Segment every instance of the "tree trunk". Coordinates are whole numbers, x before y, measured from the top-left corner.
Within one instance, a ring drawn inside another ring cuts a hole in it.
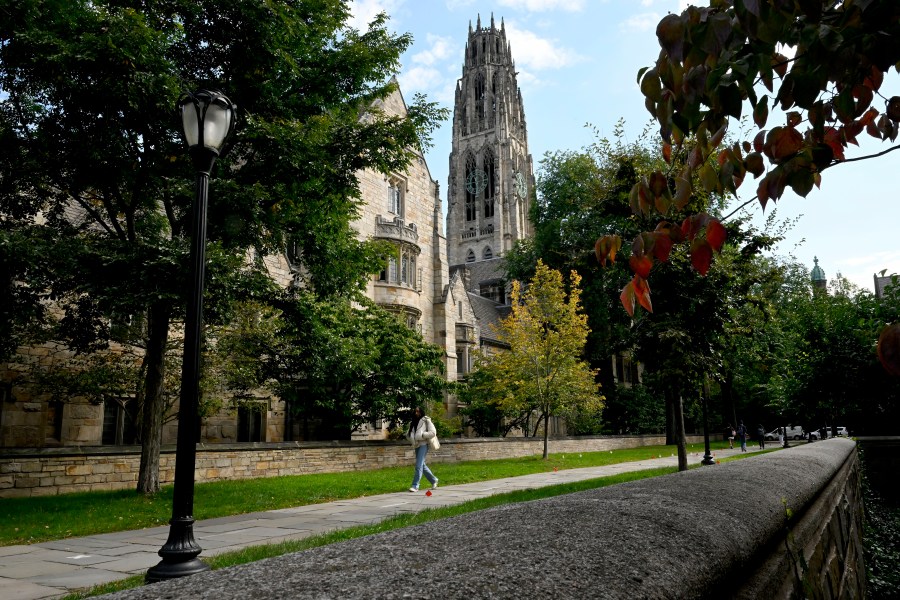
[[[667,389],[664,393],[665,401],[666,427],[666,445],[673,445],[677,443],[677,435],[675,422],[677,413],[675,409],[675,404],[673,398],[673,393]]]
[[[546,460],[548,457],[548,449],[549,427],[549,420],[550,416],[549,411],[544,414],[544,425],[543,448],[543,456],[542,458]]]
[[[148,327],[149,331],[147,349],[144,358],[145,377],[141,424],[141,456],[137,487],[137,492],[145,494],[155,494],[160,489],[159,472],[159,463],[161,447],[162,429],[165,407],[164,395],[165,359],[170,320],[169,308],[165,303],[157,302],[150,306]]]
[[[674,420],[676,441],[678,449],[678,471],[684,471],[688,470],[688,463],[686,445],[686,440],[683,413],[683,402],[680,393],[672,393],[672,402],[674,410]]]

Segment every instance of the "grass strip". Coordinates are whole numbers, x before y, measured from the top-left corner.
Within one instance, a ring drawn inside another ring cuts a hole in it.
[[[172,485],[163,487],[156,495],[144,496],[132,490],[101,491],[37,497],[0,499],[0,546],[31,543],[166,525],[171,515]],[[405,490],[411,481],[412,464],[378,470],[315,474],[201,483],[195,486],[194,517],[199,520],[341,500]],[[678,454],[676,447],[669,445],[596,452],[554,453],[545,461],[538,455],[520,458],[451,463],[431,462],[436,473],[445,484],[461,484],[559,470],[609,465]],[[703,444],[690,444],[688,452],[703,452]],[[721,450],[727,443],[718,441],[711,446]]]

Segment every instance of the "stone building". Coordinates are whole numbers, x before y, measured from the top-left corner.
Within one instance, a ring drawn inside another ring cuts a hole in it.
[[[490,263],[494,275],[500,272],[499,260],[517,241],[532,236],[532,226],[529,219],[530,198],[534,185],[532,158],[528,150],[526,122],[521,92],[517,84],[515,66],[503,23],[497,28],[492,17],[490,27],[482,27],[479,16],[476,28],[470,26],[462,73],[456,87],[449,172],[447,232],[449,262],[453,266],[480,263]],[[492,278],[471,280],[479,294],[503,302],[503,297]],[[490,274],[482,268],[483,275]]]
[[[873,274],[873,285],[876,298],[883,298],[887,288],[893,286],[900,284],[900,277],[895,273],[890,275],[886,275],[886,269],[879,274]]]
[[[526,120],[521,91],[518,86],[515,67],[503,20],[498,28],[492,15],[488,26],[483,26],[479,15],[474,29],[470,22],[461,76],[456,85],[448,184],[447,250],[451,273],[459,274],[481,325],[481,335],[476,344],[487,354],[504,347],[491,327],[509,312],[509,283],[505,279],[503,257],[517,242],[534,235],[529,213],[534,188],[533,161],[528,148]],[[460,374],[471,369],[471,362],[464,362]],[[458,354],[469,356],[468,348],[458,348]]]
[[[446,233],[439,183],[433,179],[421,153],[406,171],[386,175],[369,170],[358,173],[362,199],[360,214],[354,225],[361,239],[383,239],[395,245],[398,253],[367,284],[366,294],[377,303],[395,313],[430,342],[443,349],[447,377],[452,381],[472,370],[476,348],[491,353],[504,347],[491,328],[508,310],[508,287],[503,277],[502,258],[515,242],[532,234],[527,212],[534,182],[523,105],[504,25],[482,27],[480,17],[474,30],[470,24],[461,77],[457,84],[449,181]],[[116,445],[134,443],[135,432],[130,422],[137,405],[132,397],[101,402],[78,399],[60,403],[35,390],[33,383],[22,376],[31,366],[69,360],[72,354],[64,347],[50,344],[23,349],[15,361],[0,366],[0,447],[22,447]],[[258,411],[244,407],[203,419],[200,435],[204,442],[252,441],[278,441],[301,438],[283,400],[262,396],[254,398]],[[299,273],[288,248],[284,254],[263,258],[273,279],[290,286]],[[399,88],[375,107],[389,115],[405,115],[407,108]],[[176,428],[173,422],[164,427],[163,443],[174,443]],[[364,437],[378,437],[384,433],[378,426],[360,434]],[[455,399],[449,396],[446,408],[451,415],[456,412]],[[140,348],[127,348],[128,352],[141,352]]]

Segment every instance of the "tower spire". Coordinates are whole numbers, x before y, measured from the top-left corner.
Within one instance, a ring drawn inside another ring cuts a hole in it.
[[[528,149],[525,116],[510,46],[505,34],[505,22],[501,15],[499,30],[492,11],[488,28],[483,29],[479,13],[473,32],[471,20],[462,75],[457,84],[453,124],[453,138],[448,186],[447,243],[449,265],[494,261],[505,255],[518,240],[532,237],[532,226],[529,220],[529,210],[534,182],[532,158]]]

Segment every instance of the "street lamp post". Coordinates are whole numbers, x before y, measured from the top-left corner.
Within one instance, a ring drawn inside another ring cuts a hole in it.
[[[703,387],[703,400],[702,404],[704,425],[704,432],[705,454],[701,462],[704,465],[715,465],[715,460],[711,453],[707,407],[709,392],[709,387],[708,383],[704,378]]]
[[[189,149],[196,175],[196,194],[193,209],[190,256],[189,298],[185,320],[185,327],[172,514],[168,539],[158,553],[163,560],[147,571],[146,580],[152,582],[176,578],[201,572],[210,568],[197,557],[203,551],[195,541],[193,531],[193,502],[197,436],[203,296],[205,271],[206,223],[209,175],[235,124],[235,107],[228,98],[219,92],[200,90],[192,94],[185,94],[179,101],[184,137]]]

